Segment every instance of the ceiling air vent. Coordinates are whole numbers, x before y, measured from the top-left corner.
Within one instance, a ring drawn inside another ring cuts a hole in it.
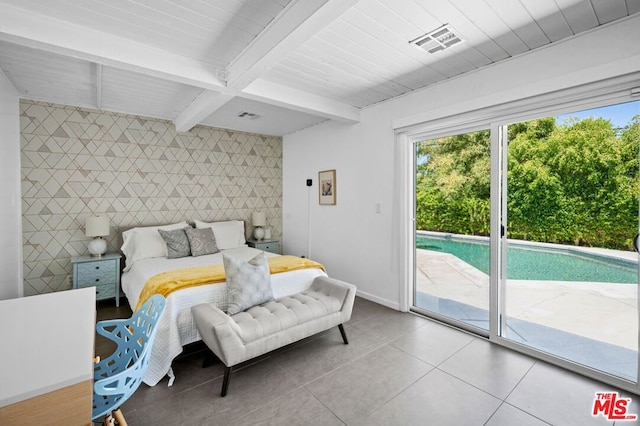
[[[255,120],[256,119],[260,118],[260,115],[253,113],[244,111],[239,113],[238,112],[238,117],[243,118],[247,118]]]
[[[409,43],[413,44],[425,50],[430,53],[435,53],[444,50],[457,44],[463,41],[461,37],[453,30],[449,24],[446,24],[428,33],[413,40],[409,41]]]

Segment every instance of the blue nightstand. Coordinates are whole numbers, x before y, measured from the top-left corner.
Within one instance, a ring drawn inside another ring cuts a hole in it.
[[[78,256],[72,258],[73,272],[73,289],[95,286],[96,290],[96,300],[110,299],[115,297],[116,303],[116,307],[119,307],[120,271],[120,267],[121,255],[116,253],[102,255],[102,257]]]

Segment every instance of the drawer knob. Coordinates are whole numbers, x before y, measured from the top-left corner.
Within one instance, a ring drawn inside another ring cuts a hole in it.
[[[101,267],[98,266],[96,266],[95,269],[97,270]]]
[[[98,278],[97,277],[95,281],[98,282],[101,280]]]

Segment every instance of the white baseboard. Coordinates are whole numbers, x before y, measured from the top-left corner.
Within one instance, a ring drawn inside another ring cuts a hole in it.
[[[356,295],[370,301],[377,303],[395,310],[399,311],[400,309],[399,303],[385,299],[372,295],[368,293],[357,290]]]

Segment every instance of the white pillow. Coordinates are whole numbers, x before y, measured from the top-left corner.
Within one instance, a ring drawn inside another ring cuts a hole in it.
[[[125,271],[129,270],[135,261],[146,258],[167,257],[167,247],[165,242],[158,231],[160,229],[169,231],[189,227],[188,223],[185,221],[174,224],[159,226],[141,227],[137,227],[126,231],[122,234],[123,238],[123,243],[121,250],[126,258],[126,262]]]
[[[196,219],[195,221],[196,228],[205,228],[209,227],[213,229],[216,243],[219,250],[241,247],[246,245],[244,226],[244,222],[237,220],[217,222],[213,222],[209,223],[200,221]]]
[[[230,316],[255,306],[274,299],[271,286],[271,278],[269,265],[263,252],[247,262],[240,259],[223,254],[223,261],[226,277],[228,307],[227,312]]]

